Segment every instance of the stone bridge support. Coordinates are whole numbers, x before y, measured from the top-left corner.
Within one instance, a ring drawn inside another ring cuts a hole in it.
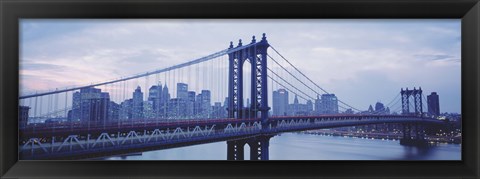
[[[400,145],[423,147],[428,146],[428,143],[426,139],[425,141],[425,134],[423,125],[419,123],[404,123],[403,125],[402,123],[403,129],[403,137],[400,141]]]
[[[248,144],[250,148],[250,160],[269,160],[269,141],[271,137],[274,137],[271,135],[259,135],[261,136],[257,136],[245,139],[227,141],[227,160],[244,160],[244,150],[245,144]]]

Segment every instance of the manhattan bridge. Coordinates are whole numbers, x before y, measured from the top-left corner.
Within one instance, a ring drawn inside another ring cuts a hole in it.
[[[425,99],[421,89],[401,90],[387,106],[392,109],[392,113],[365,113],[338,98],[338,107],[343,111],[332,114],[313,113],[272,115],[269,99],[274,89],[284,89],[304,101],[314,100],[323,94],[330,94],[307,76],[295,66],[267,41],[265,33],[258,42],[254,36],[249,44],[243,44],[240,39],[236,46],[231,42],[227,49],[181,64],[117,79],[87,85],[19,95],[19,159],[86,159],[195,145],[223,141],[227,143],[227,160],[244,160],[244,145],[250,146],[250,160],[269,160],[269,140],[276,135],[287,132],[377,124],[396,124],[401,126],[403,134],[400,143],[404,145],[416,145],[426,143],[424,127],[433,126],[442,126],[444,122],[428,116],[423,112]],[[219,102],[212,106],[210,101],[224,101],[223,105]],[[172,98],[168,92],[167,84],[172,90]],[[188,91],[188,83],[196,91]],[[47,119],[41,122],[34,122],[42,119]]]

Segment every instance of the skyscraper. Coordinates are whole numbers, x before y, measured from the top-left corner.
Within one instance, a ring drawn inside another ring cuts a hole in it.
[[[143,93],[141,90],[140,86],[137,86],[137,87],[133,93],[133,97],[132,106],[133,106],[132,111],[132,118],[135,119],[139,119],[143,118]]]
[[[211,92],[208,90],[202,90],[202,107],[203,113],[207,115],[208,118],[211,114],[211,107],[212,109],[211,100]]]
[[[110,101],[109,104],[108,109],[109,107],[108,114],[108,121],[111,122],[118,122],[119,117],[120,119],[119,113],[120,109],[120,105],[112,101]]]
[[[435,116],[439,116],[440,115],[439,102],[439,96],[436,92],[432,92],[431,94],[427,96],[428,114]]]
[[[300,104],[298,98],[296,94],[294,98],[294,102],[293,104],[289,104],[287,110],[287,115],[293,116],[300,115],[304,115],[303,113],[304,111],[302,109],[302,104]]]
[[[288,106],[288,91],[287,91],[284,89],[278,89],[278,90],[273,92],[272,100],[273,104],[272,109],[274,117],[275,116],[284,116],[287,114]]]
[[[187,105],[186,100],[179,98],[173,98],[171,99],[170,99],[167,105],[167,115],[168,117],[172,117],[178,119],[183,119],[187,117],[187,111],[184,109],[187,109]]]
[[[184,83],[177,83],[177,98],[184,100],[186,100],[188,97],[188,85]]]
[[[196,114],[199,116],[205,117],[209,117],[211,113],[211,107],[212,109],[211,102],[211,92],[208,90],[202,90],[200,94],[197,95],[195,102]]]
[[[127,99],[120,104],[119,115],[120,120],[126,121],[130,119],[132,119],[132,108],[133,100],[131,99]]]
[[[319,113],[322,114],[337,114],[338,112],[338,100],[335,94],[323,94],[321,95],[320,104],[320,109]]]
[[[186,110],[187,116],[193,116],[195,113],[195,99],[196,95],[195,91],[188,91],[188,95],[187,104],[187,108]]]
[[[313,102],[310,100],[308,100],[305,106],[305,111],[307,114],[311,114],[313,110]]]
[[[194,102],[195,101],[196,93],[195,91],[188,91],[188,100],[192,102]]]
[[[160,106],[161,110],[160,108],[160,116],[166,117],[167,115],[168,102],[170,101],[170,96],[169,91],[167,85],[168,84],[165,84],[162,91]]]
[[[152,109],[155,116],[159,117],[162,111],[161,109],[162,95],[162,86],[160,82],[159,83],[159,84],[150,87],[149,92],[148,100],[152,105]]]
[[[318,115],[322,114],[321,104],[321,100],[319,96],[320,95],[317,95],[317,99],[315,101],[314,112],[317,116]]]
[[[222,102],[215,102],[212,108],[212,118],[222,118],[226,117],[226,109],[225,111],[221,103]]]
[[[163,88],[162,93],[161,100],[162,98],[163,103],[167,103],[170,99],[170,98],[169,90],[166,83]]]
[[[147,119],[151,119],[156,117],[156,114],[153,107],[153,102],[151,101],[144,101],[143,104],[143,118]]]
[[[109,122],[108,119],[110,102],[110,98],[109,94],[105,92],[101,92],[101,90],[96,88],[91,87],[87,88],[80,89],[80,91],[73,94],[71,120],[76,121],[81,121],[82,123],[94,125],[105,124]]]

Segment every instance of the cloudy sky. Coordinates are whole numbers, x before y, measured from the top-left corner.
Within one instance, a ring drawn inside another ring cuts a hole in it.
[[[399,93],[401,88],[421,87],[425,96],[434,91],[440,95],[440,112],[460,112],[460,61],[461,36],[460,29],[460,20],[329,20],[322,19],[314,20],[164,20],[53,20],[23,19],[20,23],[21,35],[20,81],[22,94],[71,86],[89,84],[163,68],[201,57],[228,48],[229,42],[233,40],[236,45],[239,39],[243,39],[244,44],[249,42],[254,34],[259,40],[262,33],[266,33],[269,43],[298,68],[324,89],[331,93],[335,93],[340,99],[359,109],[367,109],[370,104],[374,105],[377,101],[388,103]],[[269,54],[274,54],[270,48]]]

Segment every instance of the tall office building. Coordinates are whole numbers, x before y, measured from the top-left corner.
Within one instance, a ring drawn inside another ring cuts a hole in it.
[[[315,101],[314,109],[314,113],[315,115],[319,115],[322,114],[321,104],[321,100],[319,96],[320,95],[317,95],[317,99]]]
[[[168,117],[172,117],[178,119],[183,119],[189,117],[188,115],[187,117],[187,112],[185,109],[189,108],[187,106],[186,100],[181,98],[173,98],[171,99],[170,99],[167,105],[167,115]]]
[[[162,98],[163,103],[167,103],[170,99],[170,98],[169,90],[166,83],[163,88],[162,93],[161,100]]]
[[[195,102],[196,114],[197,116],[208,117],[211,115],[211,107],[212,109],[211,102],[211,92],[208,90],[202,90],[200,94],[197,95]]]
[[[132,108],[133,104],[133,100],[131,99],[127,99],[120,104],[119,109],[119,119],[123,121],[129,121],[127,120],[132,119],[132,113],[133,109]]]
[[[211,114],[211,110],[212,106],[211,101],[211,94],[210,90],[203,90],[201,91],[202,95],[202,107],[203,113],[207,115],[208,118]]]
[[[223,109],[225,112],[225,117],[229,117],[228,114],[228,110],[229,98],[227,97],[226,96],[223,104]]]
[[[194,102],[195,101],[196,93],[195,91],[188,91],[188,101]]]
[[[222,102],[215,102],[212,108],[212,118],[225,118],[226,116],[226,109],[225,111],[221,103]]]
[[[160,82],[159,83],[159,84],[150,87],[149,92],[148,100],[152,105],[151,107],[153,112],[155,116],[162,116],[159,114],[162,114],[162,86]]]
[[[292,116],[303,115],[302,110],[302,106],[299,102],[297,95],[295,95],[293,104],[289,104],[287,110],[287,115]]]
[[[140,86],[137,86],[137,87],[133,93],[132,110],[132,118],[135,119],[142,119],[143,117],[143,93],[141,90]]]
[[[85,124],[97,125],[104,124],[108,123],[109,115],[110,98],[109,93],[103,92],[99,89],[91,87],[87,88],[80,89],[80,91],[73,94],[71,118],[70,120],[75,121],[79,121]]]
[[[276,116],[284,116],[287,114],[288,106],[288,91],[284,89],[279,89],[275,91],[273,91],[272,101],[273,103],[272,107],[273,115]]]
[[[310,100],[308,100],[305,106],[305,109],[304,109],[307,114],[311,114],[313,111],[313,102]]]
[[[436,92],[432,92],[431,94],[427,96],[428,114],[435,116],[439,116],[440,115],[439,102],[439,96]]]
[[[153,102],[151,101],[144,101],[143,104],[143,118],[146,119],[151,119],[156,118],[156,113],[153,106]]]
[[[166,84],[163,90],[165,100],[166,99],[168,99],[166,105],[166,113],[168,117],[175,117],[184,119],[186,118],[190,118],[193,114],[193,103],[189,101],[189,97],[188,84],[182,83],[177,83],[176,94],[176,98],[169,98],[170,95],[168,93],[168,88],[166,88]]]
[[[323,114],[337,114],[338,112],[338,100],[335,94],[323,94],[321,95],[319,111],[317,111],[318,113]]]
[[[195,102],[196,92],[194,91],[188,91],[187,105],[186,103],[187,108],[186,110],[187,116],[192,116],[192,118],[195,114],[196,109],[195,108]]]
[[[111,122],[118,122],[119,118],[120,118],[119,113],[120,109],[120,105],[112,101],[109,102],[108,110],[109,114],[108,112],[108,121]]]
[[[161,107],[160,112],[160,116],[167,117],[168,109],[168,102],[170,101],[170,97],[169,90],[167,86],[167,84],[165,84],[162,90],[161,100],[160,105]]]
[[[188,85],[184,83],[177,83],[177,98],[181,99],[185,99],[185,101],[188,97]]]

